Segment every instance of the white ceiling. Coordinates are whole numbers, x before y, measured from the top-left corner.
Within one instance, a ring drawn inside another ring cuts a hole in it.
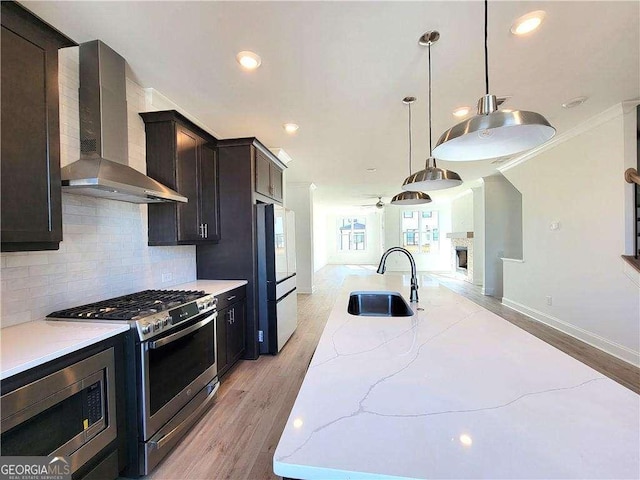
[[[101,39],[126,58],[140,85],[157,89],[206,124],[220,138],[256,136],[269,147],[281,147],[293,158],[286,176],[289,182],[315,182],[317,200],[329,203],[371,203],[371,196],[383,195],[387,201],[398,192],[408,172],[407,108],[400,100],[409,94],[419,98],[413,107],[414,171],[423,167],[428,151],[427,108],[427,50],[416,42],[426,30],[439,30],[442,39],[432,47],[434,144],[440,134],[458,121],[450,112],[459,105],[474,105],[484,92],[483,51],[483,2],[30,2],[25,6],[78,42]],[[561,133],[616,103],[640,97],[640,1],[530,1],[512,2],[494,1],[489,3],[489,41],[490,93],[513,96],[504,107],[541,112]],[[533,10],[546,10],[546,19],[539,31],[527,37],[514,37],[509,30],[514,19]],[[459,173],[467,182],[495,172],[495,164],[488,162],[438,163]],[[262,58],[262,66],[254,72],[242,71],[234,57],[241,50],[255,50]],[[582,95],[590,97],[584,105],[568,111],[560,106],[568,99]],[[292,137],[281,128],[284,122],[297,122],[301,129]],[[431,195],[436,199],[462,191],[463,187]],[[377,168],[376,173],[367,173],[365,168]]]

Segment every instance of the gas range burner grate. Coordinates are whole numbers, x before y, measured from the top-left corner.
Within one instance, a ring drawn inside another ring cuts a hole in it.
[[[157,290],[147,290],[140,292],[77,307],[54,312],[46,317],[51,318],[95,320],[118,320],[127,321],[153,314],[165,310],[177,307],[206,295],[205,291]]]

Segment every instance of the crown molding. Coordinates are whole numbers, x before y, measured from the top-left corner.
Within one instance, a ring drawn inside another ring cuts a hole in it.
[[[290,162],[292,161],[292,159],[283,148],[271,148],[270,146],[269,150],[277,157],[286,165]]]
[[[640,103],[637,99],[616,104],[573,128],[561,134],[556,136],[551,140],[539,146],[513,158],[509,161],[497,167],[497,170],[502,173],[511,169],[527,161],[532,158],[592,129],[615,118],[622,115],[632,107],[634,107]]]
[[[210,127],[203,121],[196,116],[186,111],[168,97],[152,87],[144,88],[143,89],[145,93],[145,111],[150,112],[154,111],[175,110],[177,111],[189,120],[215,137],[219,140],[220,136],[214,129]]]

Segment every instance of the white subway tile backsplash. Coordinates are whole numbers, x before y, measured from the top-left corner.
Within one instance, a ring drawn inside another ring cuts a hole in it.
[[[167,287],[161,283],[162,273],[171,272],[174,284],[192,281],[196,279],[195,246],[165,247],[148,247],[147,242],[147,206],[78,195],[63,194],[63,240],[58,251],[40,252],[9,252],[0,254],[2,315],[1,326],[5,327],[42,318],[51,312],[149,288]],[[67,165],[79,159],[78,48],[60,50],[60,78],[61,166]],[[129,147],[129,165],[142,171],[146,171],[144,124],[137,112],[145,110],[145,91],[131,79],[127,79]]]
[[[11,314],[9,313],[2,312],[2,328],[7,327],[31,321],[31,311],[19,311],[21,312]]]
[[[7,267],[2,269],[2,277],[3,281],[12,279],[29,277],[30,273],[29,274],[29,269],[35,267],[28,267]]]
[[[28,267],[28,276],[33,277],[46,275],[61,274],[65,273],[67,270],[67,264],[48,264],[42,265],[32,266]],[[5,273],[3,270],[2,274],[4,279]]]
[[[30,297],[29,288],[23,288],[18,290],[8,290],[3,293],[3,303],[6,302],[20,301],[20,300],[24,301],[28,301]],[[41,286],[37,288],[42,288]],[[33,289],[36,290],[38,289]]]
[[[63,205],[63,213],[68,214],[84,215],[88,215],[95,216],[96,214],[96,207],[92,205],[81,205],[83,206],[75,205]]]
[[[11,256],[7,258],[7,267],[15,267],[47,264],[48,262],[47,254],[43,254],[39,253],[41,254],[25,255]]]

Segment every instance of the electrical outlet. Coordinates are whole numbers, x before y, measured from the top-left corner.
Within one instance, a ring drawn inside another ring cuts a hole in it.
[[[170,282],[172,279],[172,273],[168,272],[169,273],[163,273],[162,276],[162,281],[163,283]]]
[[[552,222],[550,225],[550,230],[558,230],[560,227],[560,223],[558,222]]]
[[[546,296],[546,301],[547,305],[551,306],[552,304],[552,296]]]

